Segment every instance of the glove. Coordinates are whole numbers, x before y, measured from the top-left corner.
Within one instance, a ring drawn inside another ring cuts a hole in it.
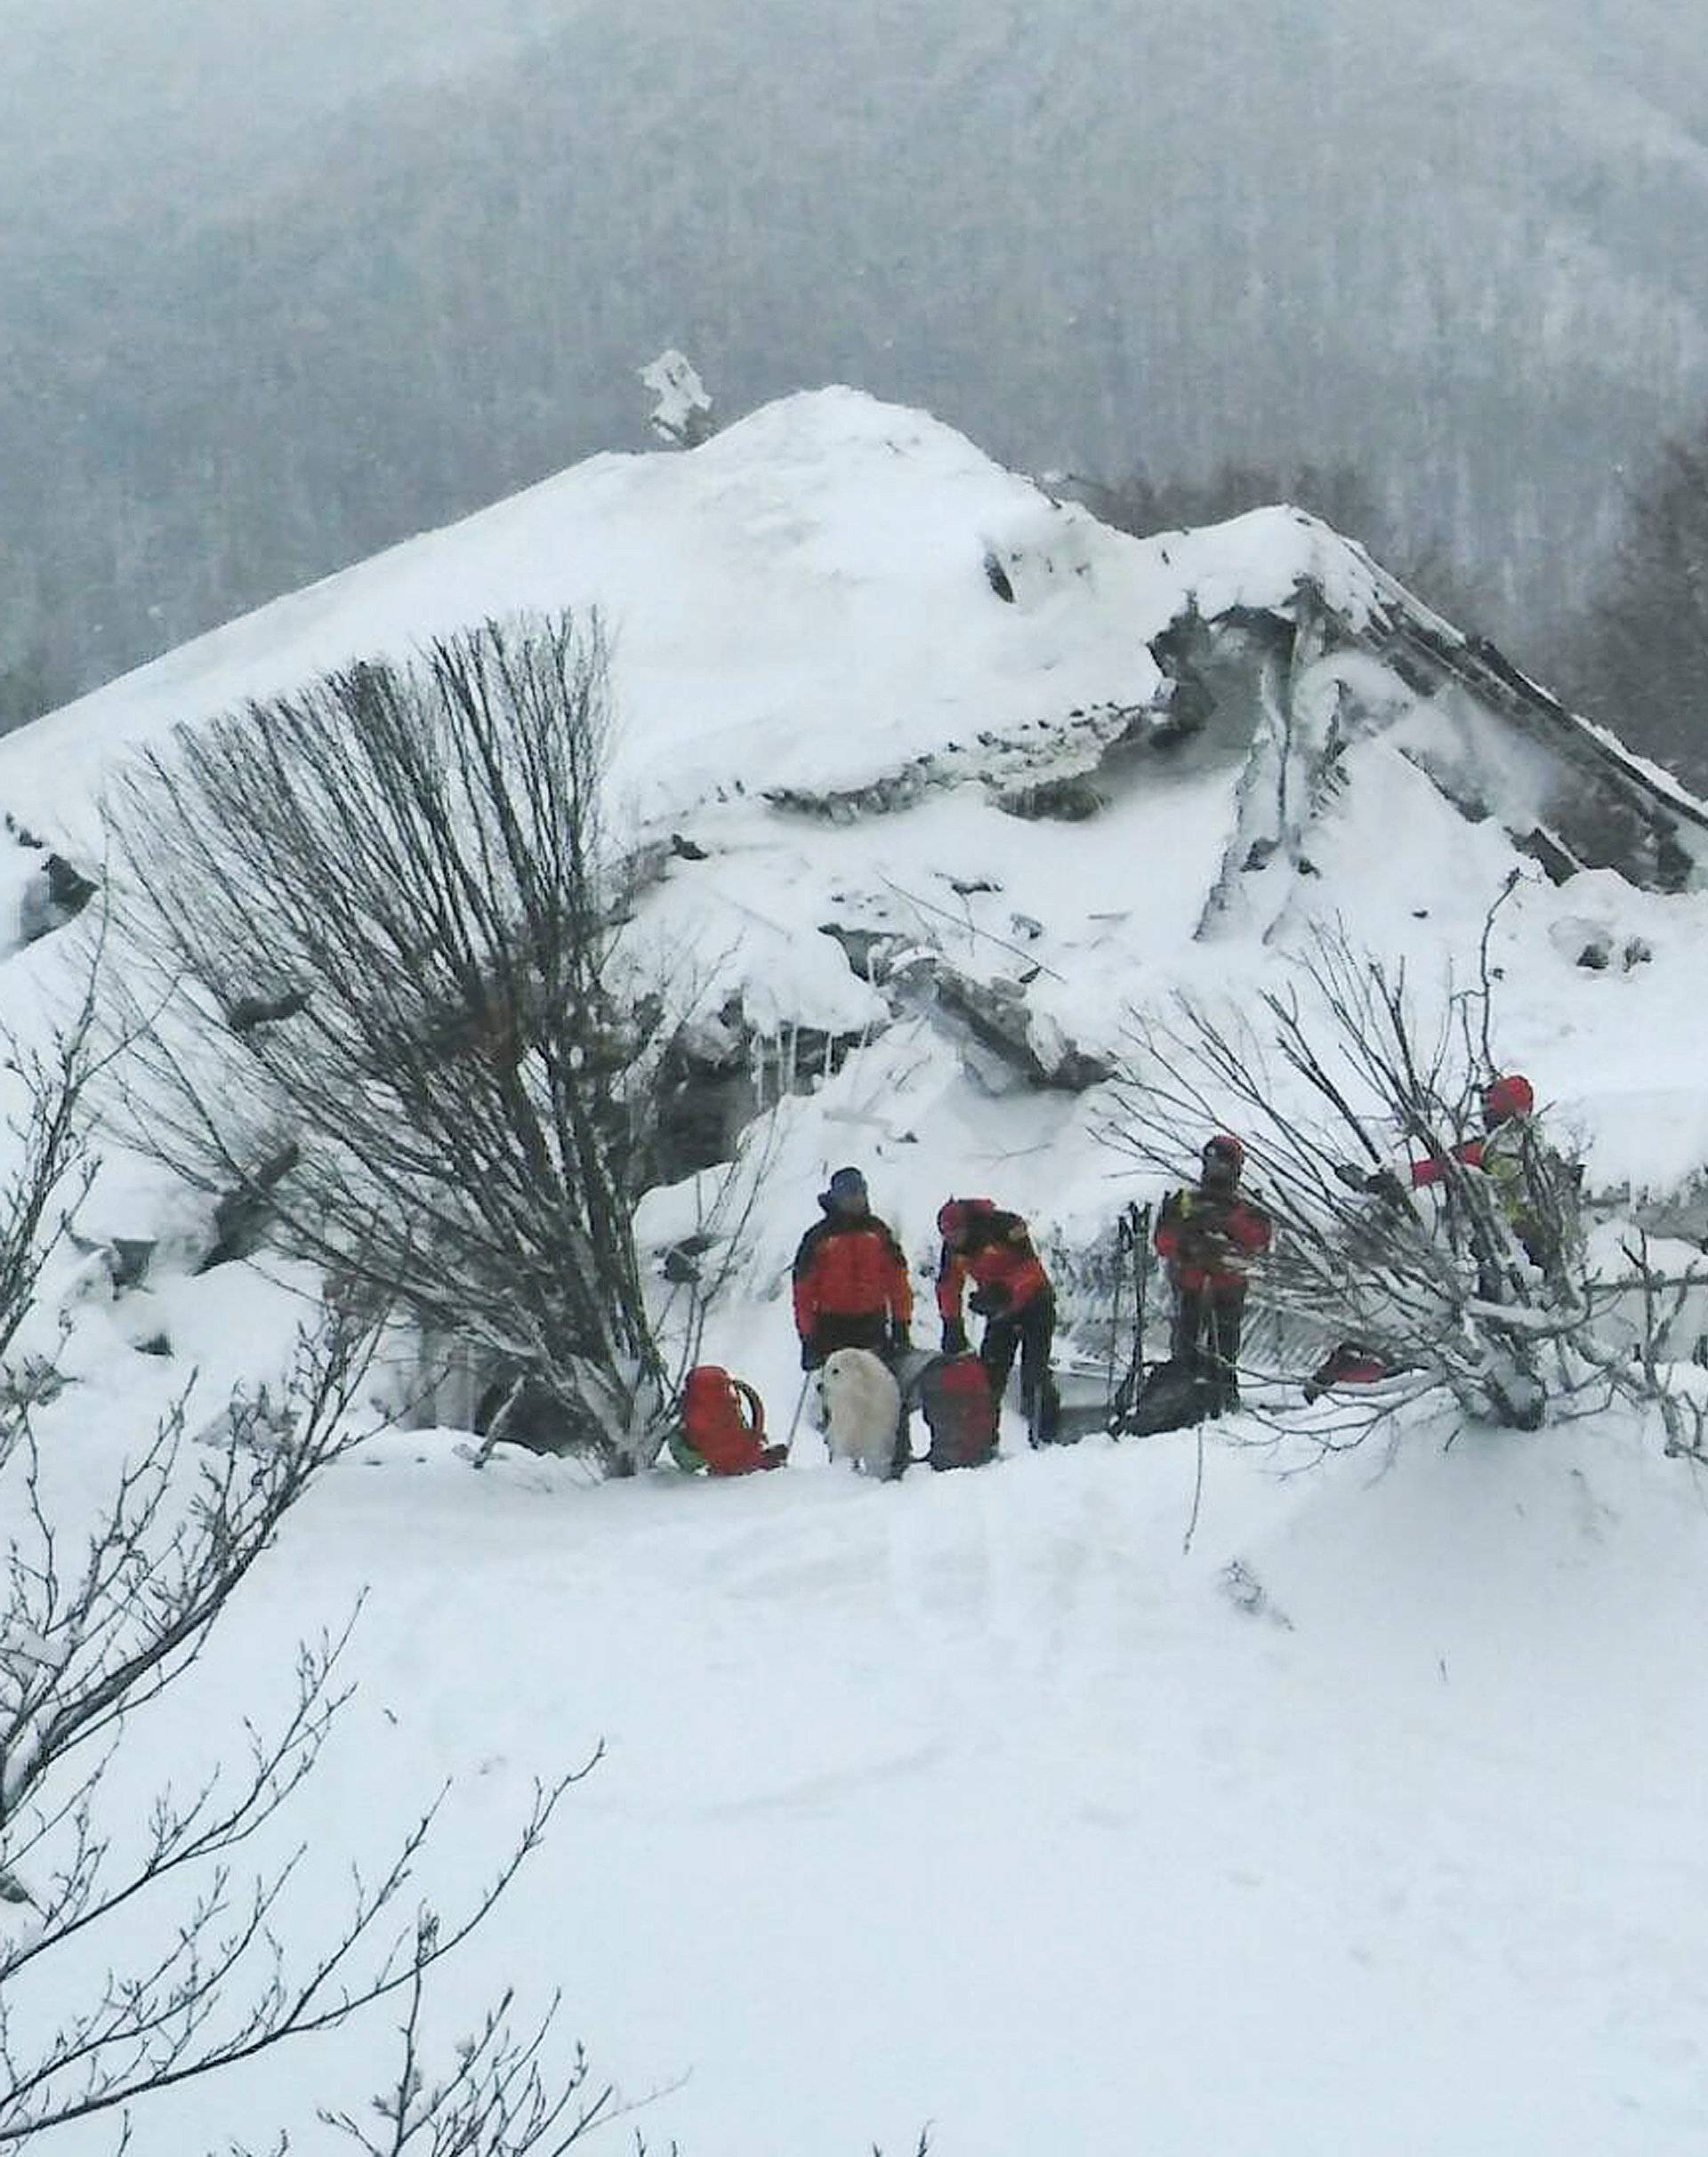
[[[943,1321],[941,1342],[942,1351],[947,1355],[959,1355],[966,1352],[969,1346],[968,1334],[963,1322],[959,1317]]]
[[[823,1353],[819,1350],[811,1337],[802,1339],[801,1351],[801,1367],[803,1372],[810,1372],[820,1367],[825,1360]]]
[[[999,1315],[1006,1309],[1010,1301],[1010,1292],[999,1284],[978,1290],[968,1298],[969,1308],[976,1315],[987,1317]]]
[[[1349,1188],[1358,1192],[1364,1192],[1369,1188],[1369,1173],[1357,1163],[1341,1163],[1334,1165],[1333,1172],[1338,1180]]]
[[[891,1324],[889,1332],[889,1345],[892,1356],[898,1356],[909,1351],[911,1348],[910,1326],[905,1322],[898,1321]]]
[[[1407,1195],[1398,1178],[1391,1169],[1383,1168],[1366,1177],[1363,1187],[1367,1194],[1393,1207],[1404,1207],[1407,1202]]]

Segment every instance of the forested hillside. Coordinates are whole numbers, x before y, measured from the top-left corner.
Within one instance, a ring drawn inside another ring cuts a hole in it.
[[[226,16],[198,0],[122,23],[97,7],[20,10],[0,104],[8,129],[0,164],[0,466],[6,495],[0,666],[32,661],[45,699],[83,686],[240,608],[607,446],[639,446],[645,405],[632,372],[667,342],[688,347],[729,414],[793,387],[840,379],[940,412],[1021,466],[1200,479],[1229,457],[1284,474],[1303,459],[1358,467],[1378,506],[1368,538],[1391,559],[1436,553],[1483,601],[1482,623],[1541,664],[1544,634],[1586,592],[1630,471],[1708,397],[1708,337],[1694,271],[1708,187],[1708,59],[1671,5],[1415,9],[1340,0],[1285,27],[1239,0],[1210,0],[1189,16],[1140,0],[1100,10],[947,0],[825,12],[803,0],[752,0],[647,18],[610,5],[534,0],[468,25],[446,8]]]

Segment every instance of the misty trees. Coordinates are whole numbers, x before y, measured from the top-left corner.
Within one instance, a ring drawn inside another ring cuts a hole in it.
[[[1229,460],[1204,479],[1156,479],[1141,469],[1112,482],[1085,481],[1086,503],[1103,521],[1140,536],[1219,522],[1256,507],[1285,500],[1312,512],[1347,535],[1367,540],[1383,521],[1380,502],[1366,478],[1355,465],[1304,463],[1283,469]]]
[[[434,643],[415,666],[356,663],[294,694],[183,732],[127,771],[112,793],[114,973],[134,1045],[127,1063],[131,1115],[145,1143],[190,1179],[268,1218],[278,1242],[322,1266],[352,1307],[394,1302],[425,1328],[469,1343],[557,1404],[567,1443],[619,1469],[650,1459],[662,1437],[663,1371],[632,1246],[625,1174],[645,1116],[648,1063],[663,1039],[662,1003],[625,982],[617,947],[624,907],[600,812],[608,721],[605,652],[598,628],[562,618],[475,629]]]
[[[1156,479],[1141,469],[1113,481],[1075,479],[1074,490],[1101,521],[1140,537],[1221,522],[1258,507],[1285,502],[1303,509],[1368,549],[1388,571],[1462,627],[1480,627],[1489,612],[1486,596],[1475,590],[1451,550],[1438,540],[1397,519],[1363,469],[1349,461],[1267,465],[1229,459],[1204,479]]]
[[[1570,686],[1591,710],[1699,787],[1708,783],[1708,419],[1691,435],[1665,443],[1647,478],[1629,496],[1624,526],[1607,589],[1582,626]]]
[[[76,693],[70,675],[55,668],[41,639],[10,659],[0,659],[0,735],[28,723],[70,698]]]

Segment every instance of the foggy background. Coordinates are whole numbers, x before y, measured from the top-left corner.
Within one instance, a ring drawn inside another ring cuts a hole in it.
[[[1539,672],[1597,584],[1630,479],[1708,406],[1708,36],[1682,0],[689,0],[673,14],[607,0],[0,0],[0,715],[52,704],[255,603],[606,447],[643,447],[648,399],[634,370],[671,342],[694,358],[726,419],[776,394],[837,379],[929,408],[1018,468],[1202,483],[1230,460],[1285,478],[1302,463],[1351,468],[1366,541]]]

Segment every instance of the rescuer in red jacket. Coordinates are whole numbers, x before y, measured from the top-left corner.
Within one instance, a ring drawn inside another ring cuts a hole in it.
[[[1524,1122],[1534,1115],[1535,1091],[1527,1076],[1513,1072],[1495,1078],[1484,1088],[1480,1099],[1486,1138],[1464,1139],[1452,1148],[1453,1158],[1463,1165],[1486,1171],[1500,1184],[1507,1179],[1506,1166],[1509,1155],[1515,1162]],[[1444,1181],[1446,1172],[1443,1159],[1434,1155],[1410,1163],[1410,1179],[1414,1188]]]
[[[1557,1277],[1564,1257],[1563,1212],[1573,1212],[1581,1171],[1567,1164],[1542,1134],[1531,1082],[1521,1073],[1509,1073],[1495,1077],[1483,1089],[1480,1101],[1486,1136],[1462,1140],[1450,1149],[1453,1162],[1479,1171],[1492,1182],[1502,1212],[1532,1262],[1546,1275]],[[1449,1179],[1446,1156],[1435,1153],[1410,1163],[1410,1180],[1414,1188],[1442,1185]],[[1504,1300],[1492,1276],[1483,1284],[1481,1292],[1492,1300]],[[1381,1189],[1381,1175],[1366,1181],[1366,1188]]]
[[[1167,1264],[1176,1297],[1173,1345],[1174,1359],[1212,1380],[1218,1408],[1238,1406],[1237,1367],[1249,1268],[1269,1247],[1273,1235],[1269,1215],[1239,1192],[1245,1150],[1237,1138],[1218,1133],[1203,1147],[1199,1183],[1172,1193],[1158,1213],[1154,1237],[1156,1250]]]
[[[866,1182],[858,1168],[838,1168],[818,1201],[826,1217],[808,1230],[797,1250],[793,1269],[794,1311],[803,1370],[816,1370],[837,1348],[858,1346],[891,1359],[909,1348],[913,1293],[905,1257],[890,1228],[871,1212]]]
[[[937,1283],[937,1301],[943,1325],[942,1344],[946,1354],[963,1353],[969,1345],[961,1307],[966,1283],[974,1284],[968,1307],[987,1321],[979,1352],[988,1374],[993,1397],[1000,1403],[1018,1354],[1020,1364],[1022,1401],[1033,1445],[1052,1441],[1059,1421],[1059,1397],[1049,1366],[1056,1315],[1052,1288],[1021,1216],[995,1208],[989,1199],[951,1199],[939,1211],[938,1222],[943,1243]]]

